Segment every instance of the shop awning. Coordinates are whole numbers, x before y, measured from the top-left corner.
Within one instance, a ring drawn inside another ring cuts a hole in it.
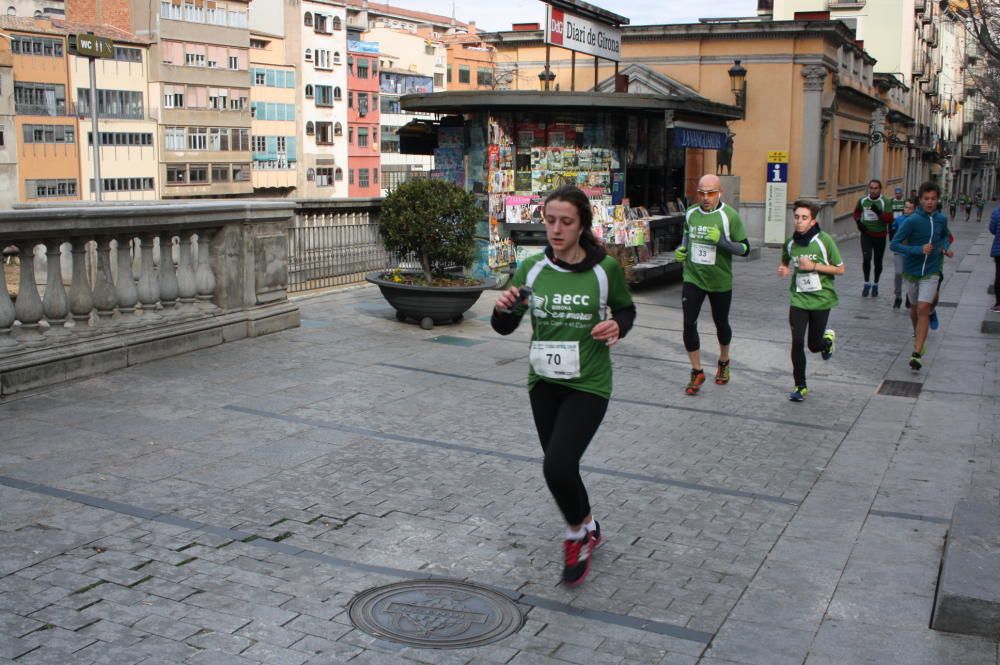
[[[441,113],[457,113],[492,110],[501,111],[523,111],[544,109],[563,110],[579,110],[613,112],[644,112],[651,113],[674,111],[679,115],[694,116],[707,123],[741,119],[741,111],[733,106],[714,102],[686,99],[672,99],[657,95],[622,93],[516,91],[488,91],[460,91],[405,95],[399,99],[403,110],[414,112]]]

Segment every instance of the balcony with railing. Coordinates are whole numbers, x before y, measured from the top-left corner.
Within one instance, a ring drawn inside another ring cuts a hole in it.
[[[15,110],[18,115],[55,117],[75,115],[73,104],[62,100],[57,101],[35,102],[19,101],[15,100]]]

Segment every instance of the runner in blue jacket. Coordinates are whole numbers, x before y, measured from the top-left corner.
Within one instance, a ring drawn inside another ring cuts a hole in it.
[[[907,285],[907,294],[911,303],[910,316],[914,331],[914,348],[909,365],[915,372],[922,367],[924,347],[930,324],[930,316],[937,288],[937,276],[942,272],[942,255],[950,246],[947,218],[936,210],[941,188],[934,182],[924,182],[918,190],[919,209],[902,222],[892,240],[891,250],[904,255],[903,277]]]

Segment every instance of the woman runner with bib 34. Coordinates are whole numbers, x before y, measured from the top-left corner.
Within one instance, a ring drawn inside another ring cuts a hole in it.
[[[816,204],[806,201],[796,201],[793,206],[794,235],[786,241],[777,273],[781,277],[792,276],[790,288],[791,296],[789,319],[792,335],[792,349],[791,353],[795,386],[789,397],[790,401],[802,402],[808,392],[805,373],[806,365],[805,347],[807,335],[809,351],[821,354],[826,361],[834,354],[835,332],[826,328],[831,309],[839,303],[834,284],[835,277],[844,274],[845,269],[836,244],[830,235],[820,230],[816,219],[819,209]]]
[[[564,546],[563,582],[570,586],[583,582],[589,570],[592,552],[601,542],[600,526],[593,518],[588,496],[579,472],[580,460],[604,418],[612,388],[610,348],[632,328],[636,313],[621,266],[597,242],[591,230],[593,215],[588,197],[577,187],[565,186],[554,191],[544,200],[543,215],[548,244],[543,253],[527,258],[517,269],[511,287],[499,296],[492,317],[492,327],[503,336],[515,330],[526,312],[530,315],[532,329],[528,383],[531,408],[544,455],[543,472],[547,484],[567,524]]]

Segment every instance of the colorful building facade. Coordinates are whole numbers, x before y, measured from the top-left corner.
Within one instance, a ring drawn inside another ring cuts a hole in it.
[[[380,124],[379,44],[375,42],[348,41],[348,109],[347,113],[348,127],[348,197],[378,197],[380,193]]]

